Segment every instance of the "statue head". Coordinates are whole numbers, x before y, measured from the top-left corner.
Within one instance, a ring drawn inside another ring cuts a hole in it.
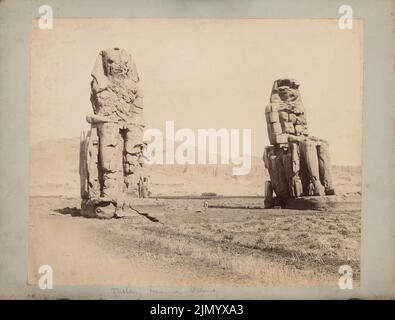
[[[116,80],[124,80],[129,79],[135,82],[139,82],[139,79],[136,67],[131,55],[127,53],[124,49],[112,48],[100,52],[94,66],[91,74],[96,82],[99,89],[107,87],[109,81]]]
[[[296,80],[292,79],[279,79],[274,82],[271,94],[270,102],[294,102],[300,100],[301,100],[300,95],[298,88],[299,88],[299,84]]]

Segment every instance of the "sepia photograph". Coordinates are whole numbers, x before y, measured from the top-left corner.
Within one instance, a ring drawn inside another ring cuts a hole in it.
[[[353,19],[352,29],[342,30],[337,19],[143,19],[55,18],[49,31],[35,18],[32,23],[30,88],[28,270],[28,285],[98,285],[140,287],[220,287],[359,288],[361,277],[362,138],[362,112],[364,87],[363,20]]]

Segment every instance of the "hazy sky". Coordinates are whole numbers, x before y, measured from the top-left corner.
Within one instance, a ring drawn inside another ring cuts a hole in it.
[[[144,110],[147,127],[163,128],[166,120],[174,120],[177,128],[252,128],[252,154],[260,156],[265,146],[269,144],[264,113],[265,107],[269,101],[272,84],[277,78],[290,77],[298,80],[311,134],[329,140],[334,164],[361,165],[362,119],[362,81],[363,77],[362,44],[362,25],[354,20],[353,30],[338,30],[337,20],[263,20],[247,19],[243,20],[157,19],[61,19],[54,21],[54,30],[38,30],[37,21],[33,21],[32,57],[31,143],[54,138],[78,137],[81,130],[90,129],[84,117],[92,111],[90,100],[90,74],[97,56],[101,50],[114,47],[124,48],[133,55],[141,79],[140,84],[144,92]]]

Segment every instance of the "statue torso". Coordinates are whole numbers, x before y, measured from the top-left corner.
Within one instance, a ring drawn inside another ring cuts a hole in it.
[[[302,135],[308,135],[308,131],[306,118],[303,106],[300,102],[289,102],[285,103],[280,103],[278,107],[279,119],[281,126],[283,134],[284,133],[297,136]]]
[[[95,114],[106,117],[117,122],[124,122],[128,124],[133,124],[144,125],[143,118],[142,97],[142,91],[134,81],[111,81],[104,90],[97,92],[92,88],[92,101]]]

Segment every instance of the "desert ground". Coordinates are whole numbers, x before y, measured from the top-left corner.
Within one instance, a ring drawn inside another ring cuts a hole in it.
[[[259,287],[264,286],[282,287],[323,286],[337,287],[339,278],[338,267],[345,264],[352,266],[354,273],[354,285],[358,285],[360,274],[360,244],[361,210],[339,211],[316,211],[279,209],[263,209],[263,186],[265,179],[263,163],[259,158],[253,160],[253,167],[249,175],[235,179],[228,174],[229,168],[219,166],[213,167],[158,166],[150,168],[150,182],[151,198],[133,201],[133,208],[159,220],[155,222],[127,207],[119,212],[120,218],[108,220],[88,219],[80,216],[78,161],[79,138],[44,141],[31,147],[30,160],[29,284],[37,283],[39,266],[45,264],[52,266],[54,273],[54,284],[83,285],[176,286],[230,287],[235,286]],[[361,168],[334,166],[334,176],[337,193],[343,195],[360,195],[361,185]],[[217,197],[205,199],[200,195],[209,192],[217,193]],[[204,210],[204,201],[208,201],[209,208]]]

